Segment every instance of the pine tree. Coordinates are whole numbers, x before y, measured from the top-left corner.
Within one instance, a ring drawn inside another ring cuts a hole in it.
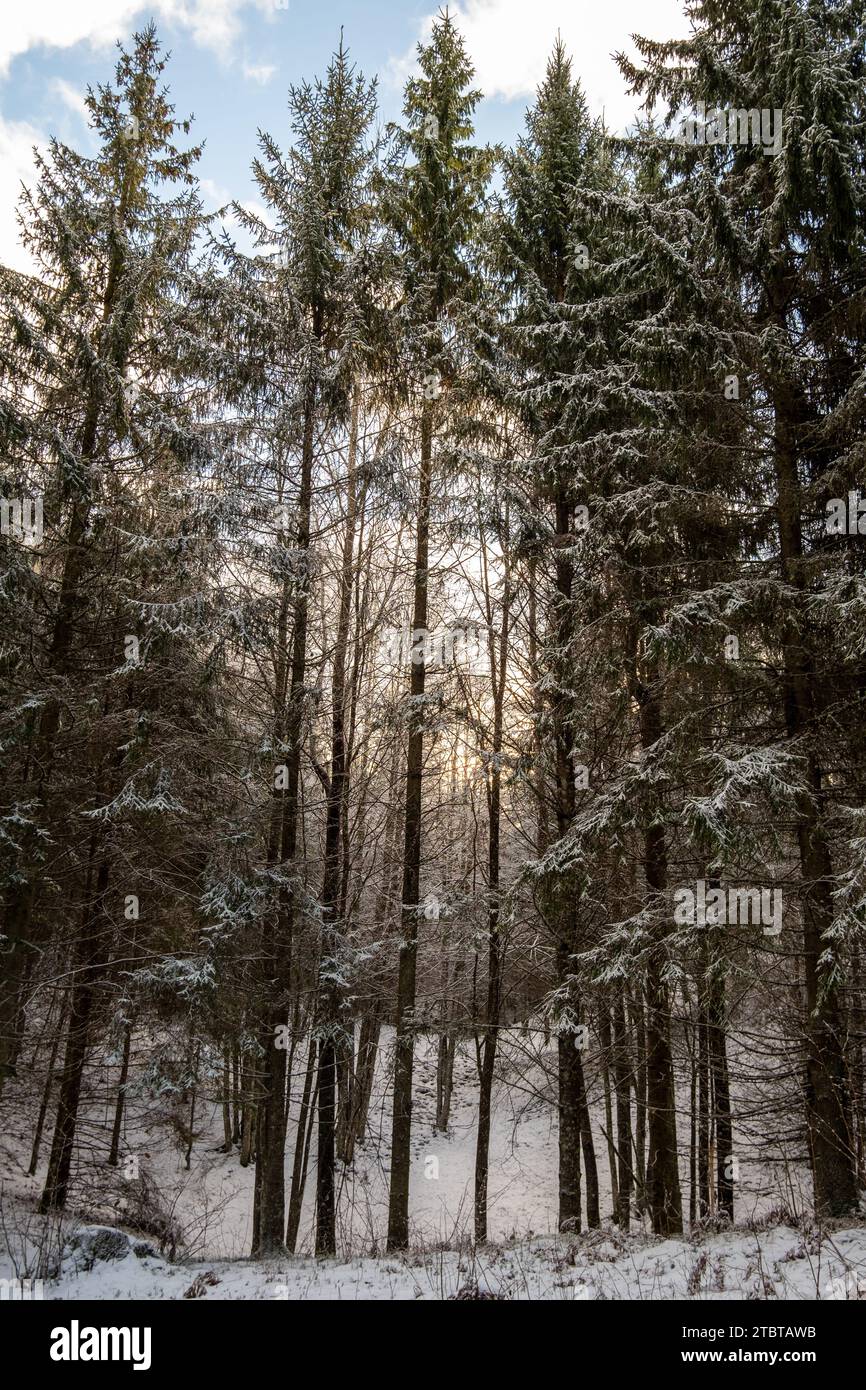
[[[684,45],[640,43],[644,67],[621,63],[635,90],[667,100],[674,116],[704,104],[710,124],[696,123],[696,143],[678,152],[715,256],[741,309],[739,347],[751,384],[751,417],[762,441],[761,462],[775,525],[772,627],[764,629],[766,644],[780,653],[782,713],[788,748],[799,764],[788,804],[797,828],[806,1002],[805,1041],[806,1116],[817,1210],[821,1215],[842,1215],[856,1204],[855,1160],[841,990],[847,940],[859,932],[858,918],[836,913],[837,863],[851,853],[833,824],[855,787],[834,786],[831,729],[844,708],[846,724],[854,711],[861,653],[844,642],[842,660],[831,659],[840,590],[826,539],[814,523],[815,512],[857,475],[862,404],[857,395],[857,344],[863,337],[857,291],[863,272],[862,4],[823,7],[804,0],[762,0],[757,4],[696,4],[694,37]],[[859,591],[859,565],[848,568],[841,586],[852,595]],[[718,112],[733,115],[717,144]],[[766,129],[758,141],[753,123],[762,110]]]
[[[557,41],[535,104],[526,115],[526,132],[504,162],[504,205],[497,224],[500,272],[515,308],[505,326],[505,352],[514,359],[517,383],[512,392],[531,445],[527,480],[533,508],[544,509],[544,518],[533,516],[534,555],[550,565],[552,583],[546,598],[548,630],[545,657],[545,715],[551,739],[556,840],[542,849],[556,858],[556,845],[567,836],[576,811],[576,765],[574,710],[582,696],[574,659],[574,543],[579,499],[585,495],[576,451],[582,440],[567,424],[559,385],[565,372],[575,372],[581,304],[593,293],[593,273],[586,253],[587,224],[574,220],[573,195],[578,182],[603,187],[612,177],[601,128],[591,120],[563,44]],[[558,979],[557,1023],[559,1062],[560,1228],[581,1228],[581,1147],[587,1167],[588,1223],[598,1225],[598,1191],[582,1061],[576,1042],[580,1034],[580,1006],[574,962],[580,947],[580,881],[555,869],[546,875],[544,915],[555,944]]]
[[[268,842],[268,868],[278,886],[273,912],[263,924],[260,1041],[262,1056],[253,1253],[272,1253],[285,1243],[284,1180],[286,1049],[274,1043],[286,1025],[291,1000],[293,942],[301,913],[309,912],[297,859],[301,821],[301,762],[307,721],[307,649],[310,612],[313,500],[317,438],[348,418],[362,326],[358,311],[366,280],[354,258],[365,223],[369,222],[370,128],[375,109],[375,87],[354,71],[342,42],[324,79],[289,90],[289,104],[295,141],[285,156],[270,135],[260,135],[261,156],[253,172],[274,227],[237,206],[235,212],[260,245],[279,247],[260,287],[248,284],[249,268],[237,259],[238,293],[249,293],[257,311],[250,315],[249,374],[263,405],[271,447],[286,455],[297,446],[300,454],[295,498],[281,504],[292,516],[292,546],[286,544],[277,623],[273,747],[286,760],[275,768]],[[320,1016],[319,1073],[320,1161],[318,1174],[320,1249],[334,1251],[333,1149],[336,1007],[331,987],[323,988],[326,1016]],[[331,770],[323,900],[322,979],[332,981],[335,946],[340,814],[344,796],[344,761],[338,749],[336,778]],[[277,480],[277,496],[286,497],[291,470]]]
[[[212,522],[196,500],[197,480],[211,462],[210,447],[200,425],[198,388],[207,357],[207,337],[198,307],[204,271],[197,261],[196,239],[206,226],[193,175],[199,148],[181,149],[174,142],[190,125],[176,119],[160,81],[166,64],[151,26],[118,59],[115,83],[88,92],[86,103],[99,151],[89,158],[56,141],[37,163],[38,184],[22,198],[21,230],[38,268],[33,277],[3,271],[4,355],[4,443],[18,476],[26,475],[44,496],[45,534],[29,583],[36,595],[27,643],[14,654],[14,699],[6,711],[7,745],[16,770],[19,840],[9,840],[4,884],[10,965],[3,987],[4,1045],[10,1047],[24,952],[37,943],[71,961],[70,1003],[58,1111],[42,1208],[63,1207],[66,1201],[85,1055],[91,1038],[97,988],[119,939],[128,942],[141,915],[152,933],[159,915],[152,868],[171,824],[179,863],[192,849],[189,837],[208,772],[207,737],[217,729],[214,707],[200,664],[208,616],[200,594],[213,560]]]
[[[420,397],[420,452],[412,616],[413,634],[427,633],[430,515],[434,468],[434,437],[444,409],[437,401],[453,374],[457,355],[454,324],[461,300],[471,294],[471,248],[480,222],[482,197],[491,167],[491,155],[471,144],[472,116],[480,94],[470,87],[473,74],[463,41],[446,10],[435,20],[428,44],[418,46],[419,75],[407,81],[404,98],[405,128],[392,127],[394,159],[402,161],[383,197],[384,216],[394,235],[404,268],[407,355],[413,366],[412,399]],[[406,775],[401,939],[396,1014],[396,1033],[388,1236],[388,1249],[406,1248],[409,1239],[408,1210],[420,875],[426,679],[424,661],[412,661],[409,701],[410,713]]]

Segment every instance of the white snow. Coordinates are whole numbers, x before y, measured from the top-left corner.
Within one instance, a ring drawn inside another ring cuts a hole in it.
[[[556,1038],[514,1030],[503,1037],[491,1140],[489,1246],[472,1248],[472,1193],[477,1112],[477,1076],[471,1043],[459,1045],[448,1134],[434,1130],[436,1040],[420,1040],[416,1063],[410,1210],[413,1250],[401,1258],[384,1254],[391,1114],[388,1102],[391,1036],[385,1029],[366,1139],[349,1170],[339,1169],[338,1258],[312,1259],[315,1142],[312,1150],[297,1258],[249,1261],[253,1167],[240,1168],[237,1150],[224,1155],[220,1107],[202,1100],[189,1172],[159,1099],[129,1101],[122,1153],[145,1168],[186,1236],[186,1254],[177,1264],[154,1254],[97,1261],[89,1271],[67,1251],[56,1278],[42,1277],[45,1298],[410,1299],[481,1295],[512,1299],[810,1299],[866,1296],[866,1229],[857,1226],[818,1233],[808,1222],[806,1193],[795,1225],[769,1213],[791,1205],[791,1165],[783,1178],[766,1162],[743,1163],[737,1191],[737,1229],[665,1241],[651,1236],[636,1220],[626,1236],[611,1223],[606,1141],[596,1132],[603,1227],[579,1236],[556,1236],[557,1144],[555,1097]],[[35,1213],[51,1136],[47,1134],[36,1178],[25,1177],[39,1087],[33,1078],[16,1083],[19,1093],[0,1141],[3,1178],[2,1224],[10,1251],[0,1263],[0,1279],[38,1275],[37,1246],[58,1250],[80,1224],[124,1225],[123,1176],[105,1166],[111,1089],[100,1098],[92,1082],[82,1106],[79,1134],[82,1140],[74,1203],[60,1240]],[[147,1063],[148,1041],[138,1037],[133,1051],[140,1073]],[[295,1102],[287,1142],[287,1191],[294,1145]],[[117,1058],[105,1056],[109,1076],[116,1075]]]

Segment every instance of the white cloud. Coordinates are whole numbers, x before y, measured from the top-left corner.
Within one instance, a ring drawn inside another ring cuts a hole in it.
[[[88,121],[89,116],[84,97],[84,92],[64,79],[60,78],[54,78],[51,84],[52,91],[56,93],[64,104],[84,121]]]
[[[270,64],[264,64],[256,65],[250,64],[245,61],[242,66],[243,77],[258,84],[263,86],[267,84],[278,70],[276,65]]]
[[[4,12],[0,35],[0,75],[5,75],[14,58],[40,46],[64,49],[85,41],[97,47],[110,47],[119,39],[127,39],[135,23],[146,22],[150,17],[188,29],[196,43],[213,51],[226,61],[232,59],[242,27],[240,12],[251,7],[273,17],[280,7],[276,0],[4,0]]]
[[[198,183],[205,202],[210,202],[215,208],[223,206],[232,201],[233,196],[228,188],[213,179],[203,176]]]
[[[16,214],[22,182],[32,187],[35,182],[33,146],[43,147],[48,143],[45,135],[27,122],[7,121],[0,113],[0,263],[17,270],[28,272],[33,270],[32,260],[20,241]]]
[[[617,50],[634,51],[628,36],[634,32],[657,40],[686,36],[690,30],[680,0],[553,0],[460,0],[449,8],[464,37],[476,71],[476,83],[487,97],[531,99],[544,76],[547,61],[558,31],[573,59],[575,74],[580,77],[592,115],[604,111],[609,129],[622,130],[633,117],[638,103],[628,96],[623,78],[611,55]],[[391,76],[401,83],[414,65],[415,48],[391,64]],[[429,35],[433,14],[424,21],[419,38]]]

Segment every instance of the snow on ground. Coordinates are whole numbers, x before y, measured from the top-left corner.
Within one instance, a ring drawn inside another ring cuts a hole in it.
[[[307,1257],[266,1261],[237,1260],[170,1264],[155,1255],[127,1253],[123,1258],[97,1260],[90,1269],[78,1267],[75,1258],[67,1253],[57,1279],[43,1281],[40,1294],[48,1300],[111,1300],[203,1298],[221,1300],[405,1300],[491,1297],[504,1300],[642,1300],[675,1299],[714,1300],[772,1299],[801,1300],[866,1298],[866,1229],[843,1229],[819,1238],[782,1225],[768,1230],[724,1232],[698,1241],[626,1237],[611,1229],[571,1239],[551,1237],[463,1251],[427,1250],[400,1257],[317,1260]]]
[[[190,1170],[186,1172],[183,1153],[165,1119],[164,1107],[130,1099],[125,1110],[123,1155],[136,1159],[152,1177],[186,1231],[192,1252],[215,1258],[240,1258],[250,1250],[254,1167],[241,1168],[238,1153],[222,1154],[223,1132],[220,1106],[199,1102],[196,1119],[197,1135]],[[527,1050],[532,1061],[519,1087],[500,1082],[495,1092],[490,1161],[489,1234],[494,1241],[556,1230],[557,1202],[557,1130],[551,1078],[555,1077],[555,1042],[546,1048],[541,1034],[515,1035],[509,1045],[524,1072]],[[420,1038],[416,1051],[410,1205],[413,1238],[427,1244],[452,1244],[471,1229],[477,1113],[477,1075],[473,1046],[465,1041],[457,1049],[450,1121],[447,1134],[435,1131],[436,1038]],[[391,1118],[392,1030],[384,1028],[365,1142],[357,1146],[354,1164],[338,1173],[338,1248],[357,1255],[382,1249],[386,1230]],[[82,1154],[79,1184],[88,1194],[83,1209],[93,1218],[122,1224],[122,1184],[93,1157],[93,1145],[107,1154],[113,1102],[109,1086],[107,1101],[94,1093],[82,1103],[79,1130]],[[4,1130],[0,1137],[0,1175],[7,1193],[34,1204],[44,1181],[50,1142],[47,1132],[36,1177],[25,1176],[41,1082],[19,1080],[20,1104],[4,1105]],[[315,1147],[313,1143],[298,1245],[299,1252],[312,1251],[314,1226]],[[295,1098],[287,1131],[286,1186],[290,1185],[298,1106]],[[92,1172],[102,1173],[106,1193],[112,1183],[115,1195],[98,1207]],[[112,1080],[118,1068],[106,1068]]]
[[[556,1039],[535,1030],[512,1029],[502,1037],[491,1133],[488,1230],[491,1240],[499,1242],[555,1232],[557,1221]],[[161,1105],[138,1098],[127,1102],[121,1155],[135,1160],[148,1172],[186,1233],[188,1253],[217,1259],[242,1258],[250,1251],[254,1167],[241,1168],[237,1150],[225,1155],[220,1107],[199,1101],[190,1170]],[[472,1232],[478,1074],[471,1041],[462,1041],[457,1049],[451,1114],[447,1134],[435,1130],[436,1039],[421,1037],[416,1050],[410,1190],[410,1218],[413,1243],[452,1246]],[[392,1030],[384,1028],[365,1142],[357,1146],[354,1164],[338,1173],[338,1250],[355,1255],[377,1253],[385,1246],[391,1121]],[[112,1116],[117,1066],[104,1067],[103,1095],[94,1089],[82,1104],[79,1132],[78,1210],[92,1219],[123,1224],[123,1187],[116,1174],[104,1167]],[[50,1143],[48,1132],[35,1178],[25,1176],[42,1079],[19,1081],[20,1104],[4,1105],[4,1126],[0,1141],[0,1176],[7,1193],[33,1204],[42,1188]],[[809,1210],[808,1186],[789,1159],[780,1165],[742,1160],[737,1189],[737,1220],[761,1219],[773,1210]],[[598,1079],[588,1070],[602,1214],[612,1212],[606,1140],[598,1122],[605,1116]],[[298,1244],[299,1253],[312,1252],[314,1227],[315,1148],[313,1144]],[[286,1156],[287,1192],[290,1182],[298,1104],[295,1098],[287,1134]],[[138,1067],[143,1072],[148,1049],[138,1040]],[[681,1152],[688,1141],[687,1125],[681,1120]]]
[[[515,1030],[504,1037],[491,1140],[489,1245],[474,1253],[470,1239],[478,1080],[470,1043],[458,1048],[448,1134],[435,1131],[436,1039],[420,1040],[417,1054],[410,1206],[413,1253],[401,1258],[384,1255],[390,1134],[390,1036],[384,1037],[366,1140],[339,1181],[338,1259],[319,1262],[309,1256],[313,1224],[314,1154],[308,1179],[298,1258],[260,1262],[248,1260],[254,1168],[240,1168],[237,1151],[224,1155],[221,1112],[217,1105],[200,1105],[190,1170],[162,1109],[139,1098],[127,1106],[123,1154],[140,1160],[184,1233],[184,1260],[175,1264],[140,1246],[88,1264],[67,1247],[58,1269],[60,1252],[79,1227],[99,1223],[122,1228],[124,1186],[119,1173],[104,1166],[111,1101],[92,1088],[82,1108],[80,1161],[72,1210],[59,1235],[34,1214],[50,1143],[46,1142],[35,1178],[25,1176],[40,1080],[22,1078],[5,1118],[0,1150],[3,1203],[0,1222],[10,1253],[0,1267],[0,1278],[37,1274],[36,1248],[49,1252],[42,1292],[46,1298],[405,1299],[483,1296],[512,1299],[830,1298],[866,1296],[866,1229],[854,1227],[818,1236],[802,1221],[786,1225],[785,1209],[808,1210],[808,1199],[793,1201],[791,1163],[781,1173],[766,1163],[742,1163],[737,1192],[737,1218],[743,1229],[663,1242],[637,1227],[626,1237],[606,1220],[603,1229],[575,1237],[551,1235],[556,1226],[557,1142],[555,1105],[556,1043],[535,1031]],[[606,1140],[595,1131],[603,1217],[611,1211]],[[287,1180],[296,1136],[291,1122],[287,1141]],[[605,1112],[596,1099],[594,1119]]]

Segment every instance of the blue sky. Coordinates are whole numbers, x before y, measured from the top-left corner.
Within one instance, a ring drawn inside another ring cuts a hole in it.
[[[167,76],[179,115],[194,113],[196,138],[207,140],[200,171],[207,202],[213,207],[233,196],[244,202],[255,198],[248,170],[259,126],[287,141],[286,87],[323,72],[343,28],[353,59],[367,75],[379,73],[381,117],[389,120],[400,112],[402,83],[413,62],[415,45],[424,34],[438,5],[432,0],[272,0],[3,0],[0,22],[0,260],[23,267],[27,264],[16,237],[13,209],[20,181],[29,177],[32,147],[53,134],[83,149],[91,147],[80,99],[87,84],[104,80],[112,73],[114,40],[125,39],[152,16],[172,57]],[[610,53],[627,47],[630,31],[665,39],[687,31],[678,0],[463,0],[450,7],[466,37],[484,99],[476,117],[481,140],[511,140],[519,129],[558,29],[563,34],[594,111],[604,109],[609,124],[622,129],[634,110]]]

